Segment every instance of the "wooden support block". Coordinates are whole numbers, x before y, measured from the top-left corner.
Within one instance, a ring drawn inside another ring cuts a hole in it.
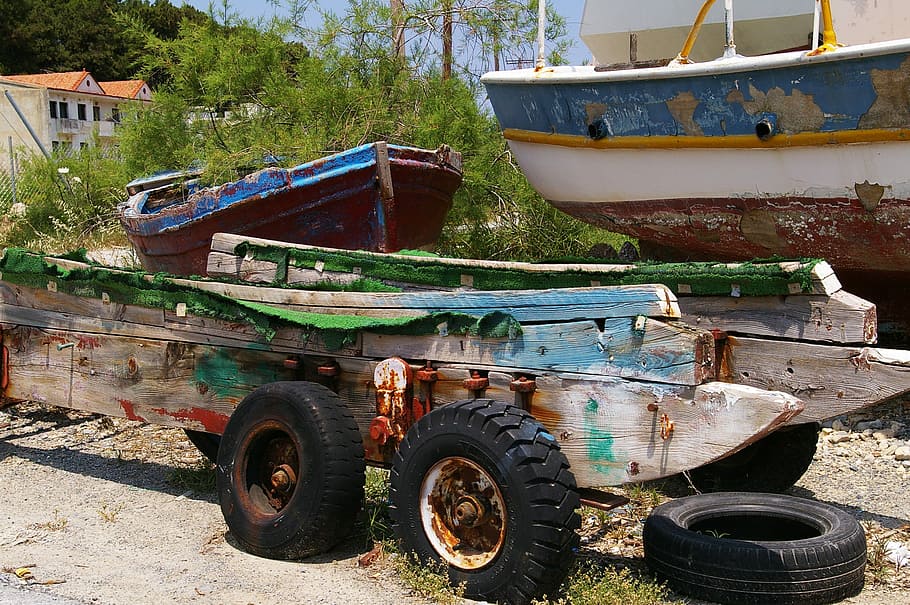
[[[724,297],[698,297],[680,296],[679,301],[683,322],[704,329],[715,329],[734,334],[777,337],[785,339],[846,344],[853,343],[873,344],[877,338],[877,318],[875,304],[843,291],[838,291],[829,296],[745,297],[740,298]]]
[[[876,404],[887,399],[910,391],[910,352],[866,347],[830,346],[739,337],[727,338],[728,353],[721,369],[722,376],[731,381],[766,389],[791,393],[805,402],[806,409],[795,422],[820,421]]]

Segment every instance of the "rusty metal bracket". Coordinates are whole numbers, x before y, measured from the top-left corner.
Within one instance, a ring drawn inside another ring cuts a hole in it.
[[[662,440],[666,440],[670,438],[675,429],[675,424],[672,422],[667,414],[663,414],[660,419],[660,435]]]
[[[476,396],[479,391],[483,391],[489,387],[489,378],[481,376],[480,372],[474,369],[471,373],[471,378],[463,380],[463,385],[465,389],[473,392]]]
[[[520,377],[510,382],[510,390],[519,393],[534,393],[536,390],[536,381],[520,375]]]

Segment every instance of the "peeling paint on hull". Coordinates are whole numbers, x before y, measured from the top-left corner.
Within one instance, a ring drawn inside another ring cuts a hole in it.
[[[186,200],[154,211],[144,210],[151,192],[144,191],[132,196],[120,214],[120,221],[146,270],[183,275],[205,275],[207,259],[213,233],[224,232],[329,247],[387,252],[428,247],[434,245],[462,178],[460,154],[444,149],[433,151],[388,145],[388,167],[391,184],[384,193],[378,173],[376,144],[370,144],[290,169],[268,168],[252,174],[241,180],[195,193]]]

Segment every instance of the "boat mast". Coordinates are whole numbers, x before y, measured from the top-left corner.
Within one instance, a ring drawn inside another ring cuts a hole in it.
[[[545,0],[539,0],[538,9],[538,55],[536,65],[536,69],[539,70],[545,67],[546,63],[545,54],[545,40],[546,18],[546,4]]]
[[[724,58],[731,58],[736,56],[736,48],[734,40],[733,25],[734,25],[733,12],[733,0],[725,0],[725,37]]]

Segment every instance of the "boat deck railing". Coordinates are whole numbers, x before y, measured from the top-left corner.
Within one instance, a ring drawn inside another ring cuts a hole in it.
[[[815,11],[814,28],[810,56],[832,51],[839,47],[834,29],[832,13],[830,7],[830,0],[815,0]],[[682,48],[677,56],[670,64],[677,65],[692,63],[689,57],[697,39],[700,30],[709,12],[716,0],[706,0],[699,11]],[[736,50],[733,32],[733,0],[725,0],[725,31],[724,58],[732,58],[736,56]],[[819,32],[820,20],[822,27],[822,42],[819,46]]]

